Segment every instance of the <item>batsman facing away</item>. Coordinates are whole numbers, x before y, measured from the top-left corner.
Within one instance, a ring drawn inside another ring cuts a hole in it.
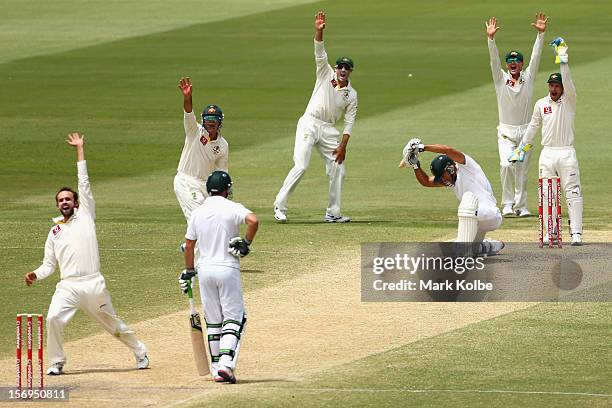
[[[249,254],[251,244],[256,234],[259,223],[256,215],[242,205],[228,199],[231,193],[232,181],[228,173],[221,171],[215,171],[207,178],[206,187],[209,196],[202,205],[193,212],[186,232],[185,270],[179,275],[179,285],[186,294],[190,289],[192,280],[197,273],[204,313],[211,360],[212,376],[216,382],[236,383],[235,370],[241,341],[246,323],[246,313],[244,305],[240,273],[240,258]],[[239,237],[241,223],[247,225],[245,238]],[[199,250],[198,260],[194,260],[195,245]]]

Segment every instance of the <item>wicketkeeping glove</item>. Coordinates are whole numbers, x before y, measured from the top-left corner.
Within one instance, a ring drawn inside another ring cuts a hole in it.
[[[531,144],[521,144],[512,152],[508,158],[508,161],[513,163],[516,162],[524,162],[525,157],[525,153],[530,150],[533,145]]]
[[[560,37],[555,38],[550,44],[554,49],[556,55],[555,62],[557,64],[564,63],[568,63],[568,53],[567,55],[568,46],[564,39]]]
[[[248,255],[250,251],[250,244],[252,243],[245,238],[238,237],[234,237],[229,241],[229,245],[228,252],[234,256],[238,258],[244,257]]]
[[[186,294],[188,291],[189,287],[191,287],[193,282],[193,278],[198,274],[194,268],[187,268],[189,269],[184,269],[179,276],[179,280],[178,278],[180,289]]]

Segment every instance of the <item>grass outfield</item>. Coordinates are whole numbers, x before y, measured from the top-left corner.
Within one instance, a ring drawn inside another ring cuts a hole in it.
[[[221,403],[225,406],[366,406],[387,407],[408,406],[431,407],[609,407],[612,402],[612,387],[609,381],[612,374],[608,346],[598,350],[593,346],[607,344],[612,334],[609,318],[610,307],[605,304],[580,303],[576,304],[543,304],[421,341],[329,370],[299,383],[265,387],[231,399],[225,398],[211,401]],[[588,332],[589,340],[583,335]]]
[[[172,6],[163,2],[132,2],[115,7],[94,2],[88,11],[71,8],[68,1],[55,2],[46,19],[11,0],[1,5],[5,17],[0,44],[0,194],[0,271],[0,356],[7,357],[14,351],[13,315],[20,311],[46,312],[57,275],[26,289],[21,276],[40,264],[51,217],[57,215],[52,196],[60,185],[75,185],[74,152],[62,142],[67,131],[80,130],[88,136],[86,152],[97,208],[102,267],[118,313],[130,323],[182,310],[186,303],[175,282],[183,262],[176,249],[184,231],[184,221],[171,187],[183,140],[181,96],[176,87],[180,75],[192,76],[196,109],[210,103],[220,103],[226,114],[224,133],[230,142],[230,171],[236,182],[234,197],[262,216],[262,226],[252,254],[243,262],[245,291],[272,285],[293,276],[295,257],[308,264],[368,241],[411,241],[448,239],[456,229],[456,200],[451,191],[420,189],[410,172],[397,170],[403,144],[412,136],[421,136],[425,142],[448,143],[472,155],[484,168],[499,199],[500,191],[495,129],[497,116],[484,30],[484,19],[496,14],[503,29],[496,35],[500,52],[515,46],[529,55],[536,33],[529,25],[536,11],[530,3],[380,1],[374,14],[368,1],[304,2],[299,1],[234,2],[237,10],[191,13],[180,19]],[[330,57],[346,53],[356,60],[353,82],[361,101],[355,131],[348,150],[343,210],[356,221],[348,225],[323,225],[327,186],[322,161],[313,155],[312,165],[290,201],[290,224],[273,224],[270,207],[291,163],[295,126],[312,90],[315,69],[312,54],[313,14],[320,7],[328,12],[327,47]],[[608,27],[612,5],[599,2],[554,1],[537,5],[551,16],[546,40],[563,34],[570,44],[571,67],[579,95],[575,136],[585,200],[585,241],[591,230],[610,230],[612,194],[605,189],[605,169],[612,150],[607,135],[611,123],[606,106],[611,90]],[[580,324],[580,312],[609,323],[609,305],[578,304],[569,315],[565,306],[546,305],[482,325],[507,333],[506,323],[517,332],[539,324],[561,338],[571,336],[583,345],[584,353],[599,356],[603,328]],[[548,353],[557,364],[541,361],[533,385],[557,384],[560,390],[571,389],[568,381],[554,382],[572,367],[561,353],[552,353],[546,343],[533,341],[534,352]],[[547,74],[556,69],[550,49],[544,49],[534,98],[545,95]],[[79,315],[65,333],[68,341],[100,331],[92,321]],[[485,368],[468,374],[462,385],[469,389],[498,384]],[[418,344],[420,351],[442,349],[447,366],[458,351],[448,349],[444,335]],[[524,240],[535,240],[537,219],[508,219],[502,228],[532,231]],[[371,360],[341,369],[357,384],[375,380],[365,369]],[[465,344],[482,344],[488,334],[477,326],[453,334]],[[601,367],[580,388],[582,392],[607,391],[599,381],[610,374]],[[517,343],[509,341],[501,350],[512,349],[517,359],[495,364],[530,369],[531,360],[521,361]],[[426,355],[410,355],[408,347],[380,356],[384,359],[416,358],[425,365]],[[399,366],[396,375],[408,381],[416,376],[413,366]],[[473,368],[480,355],[477,351],[461,354],[463,364]],[[134,23],[124,15],[139,15],[146,4],[156,10]],[[58,31],[87,14],[93,23]],[[325,377],[308,379],[310,387],[318,388]],[[473,400],[486,407],[489,396],[480,395]],[[437,378],[442,389],[455,375]],[[535,193],[536,167],[533,163],[530,179]],[[536,311],[542,312],[546,319],[530,320]],[[337,393],[332,398],[367,398]],[[404,382],[393,385],[412,389],[415,383]],[[198,2],[183,2],[185,8],[196,8]],[[610,367],[610,352],[600,356]],[[536,196],[531,193],[530,206],[535,210]],[[516,389],[525,385],[517,378]]]

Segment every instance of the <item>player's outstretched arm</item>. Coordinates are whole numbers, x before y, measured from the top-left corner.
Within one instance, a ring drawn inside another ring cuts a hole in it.
[[[424,146],[424,150],[427,151],[446,155],[452,160],[460,164],[466,164],[465,156],[463,153],[457,150],[446,145],[429,144]]]
[[[526,70],[527,71],[532,74],[534,79],[538,71],[541,57],[542,50],[544,46],[544,35],[548,19],[544,13],[540,12],[536,14],[536,20],[531,24],[538,32],[532,51],[530,59],[529,65]]]
[[[84,148],[84,136],[76,132],[75,133],[71,133],[67,135],[66,143],[76,148],[77,158],[77,162],[85,161]]]
[[[324,12],[320,10],[316,13],[315,18],[315,41],[322,42],[323,40],[323,32],[325,28],[326,24],[326,17]]]
[[[488,40],[488,48],[490,59],[490,63],[493,79],[495,84],[498,85],[502,84],[503,80],[503,76],[499,52],[496,45],[494,38],[495,33],[502,27],[497,27],[497,21],[495,17],[493,17],[488,20],[485,23]]]
[[[182,77],[179,82],[178,88],[183,95],[183,105],[185,113],[189,113],[193,111],[192,94],[192,86],[191,81],[189,77]]]

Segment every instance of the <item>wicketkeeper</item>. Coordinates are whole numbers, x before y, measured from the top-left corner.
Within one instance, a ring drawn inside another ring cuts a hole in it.
[[[486,232],[497,230],[502,225],[502,217],[500,212],[490,184],[485,174],[476,161],[469,156],[446,145],[423,145],[420,139],[415,138],[410,140],[403,150],[403,157],[399,167],[413,167],[416,178],[420,184],[426,187],[452,187],[460,203],[458,210],[458,232],[456,242],[480,244],[475,246],[474,253],[496,254],[504,247],[504,242],[485,239]],[[419,157],[423,151],[440,153],[431,163],[430,169],[434,176],[428,176],[421,168]]]
[[[235,383],[236,379],[234,372],[239,349],[246,322],[246,318],[240,274],[240,258],[249,254],[250,247],[258,228],[258,220],[255,214],[242,205],[227,199],[231,192],[232,181],[228,173],[221,171],[214,171],[207,180],[206,186],[209,196],[202,205],[193,212],[186,232],[185,270],[179,277],[180,288],[186,293],[191,280],[197,272],[203,306],[212,364],[212,374],[215,381]],[[240,224],[247,224],[245,238],[240,237]],[[199,250],[198,264],[194,264],[194,250],[196,243]]]
[[[539,177],[560,177],[562,187],[565,193],[570,225],[571,245],[577,246],[582,244],[582,236],[583,200],[581,189],[579,166],[574,145],[574,123],[576,111],[576,89],[572,80],[568,62],[567,43],[560,37],[551,42],[556,54],[555,62],[560,65],[560,73],[554,73],[549,76],[548,85],[549,95],[540,99],[536,102],[530,123],[519,147],[513,153],[508,160],[512,162],[521,161],[524,156],[524,152],[532,143],[539,128],[543,129],[541,143],[543,147],[539,159]],[[544,225],[547,225],[547,214],[544,214]],[[544,240],[548,240],[547,233]]]

